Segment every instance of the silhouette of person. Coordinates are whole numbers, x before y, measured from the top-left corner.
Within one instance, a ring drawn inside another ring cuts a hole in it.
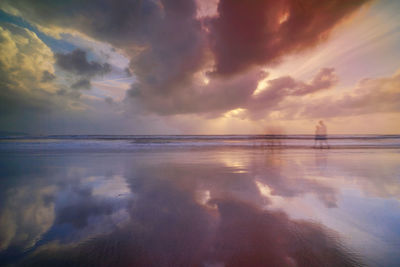
[[[320,148],[324,148],[323,147],[325,143],[326,148],[329,148],[329,145],[327,141],[327,128],[323,121],[321,120],[320,120],[315,129],[315,141],[314,146],[317,147],[318,143]]]

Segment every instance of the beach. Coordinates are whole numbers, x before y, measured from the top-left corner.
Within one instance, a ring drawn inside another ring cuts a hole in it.
[[[89,137],[55,137],[3,138],[0,143],[0,265],[5,266],[366,266],[398,266],[400,239],[400,149],[398,137],[346,137],[329,139],[331,149],[313,148],[313,137],[257,137],[252,136],[172,137]]]

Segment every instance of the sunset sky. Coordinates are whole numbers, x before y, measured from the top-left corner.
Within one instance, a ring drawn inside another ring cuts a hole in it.
[[[86,1],[70,0],[1,0],[0,6],[0,132],[21,132],[31,134],[260,134],[264,133],[313,134],[315,124],[320,120],[324,120],[331,134],[400,134],[400,1],[394,0],[369,1],[365,0],[218,0],[90,0]]]

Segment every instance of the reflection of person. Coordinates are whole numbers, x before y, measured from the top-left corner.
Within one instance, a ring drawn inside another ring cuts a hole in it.
[[[323,121],[322,120],[316,125],[315,132],[315,141],[314,146],[316,147],[318,144],[319,142],[319,147],[322,148],[325,143],[327,149],[328,147],[329,149],[329,145],[327,141],[327,128]]]
[[[282,145],[282,135],[284,134],[284,130],[279,126],[275,125],[269,125],[269,126],[265,128],[265,141],[264,146],[265,146],[272,149],[281,147]]]

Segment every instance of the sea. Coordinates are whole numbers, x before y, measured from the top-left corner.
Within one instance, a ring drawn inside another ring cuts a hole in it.
[[[327,139],[327,143],[316,143],[314,135],[57,135],[19,136],[0,136],[0,150],[86,150],[95,151],[99,150],[114,151],[128,151],[144,149],[163,148],[213,148],[231,147],[254,148],[312,148],[319,147],[337,149],[376,148],[400,148],[400,135],[330,135]]]
[[[26,136],[0,136],[0,266],[203,266],[207,267],[240,266],[400,266],[400,135],[330,135],[322,144],[311,135],[73,135]]]

